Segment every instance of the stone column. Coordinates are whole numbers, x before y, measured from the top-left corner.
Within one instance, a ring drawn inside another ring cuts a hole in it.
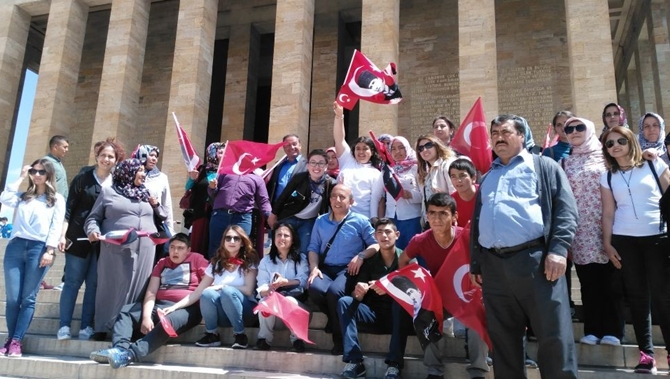
[[[106,43],[103,67],[93,133],[92,138],[92,144],[111,136],[119,136],[123,142],[128,143],[137,123],[138,105],[141,85],[150,9],[151,3],[145,0],[113,0]]]
[[[652,60],[655,53],[649,39],[645,38],[646,39],[640,39],[637,44],[639,61],[637,67],[641,77],[644,102],[643,112],[655,111],[660,108],[656,98],[656,88],[657,84],[654,79],[653,65]],[[640,113],[634,116],[639,117]]]
[[[572,88],[573,112],[590,120],[600,120],[602,115],[602,105],[617,99],[608,3],[604,1],[565,0],[568,47]]]
[[[283,136],[289,133],[295,133],[304,141],[308,141],[309,126],[313,39],[314,27],[314,0],[277,0],[271,96],[270,118],[268,138],[268,143],[278,143]],[[284,154],[280,149],[279,154]]]
[[[651,0],[649,37],[655,54],[652,60],[654,64],[653,72],[655,76],[654,80],[657,84],[657,106],[656,111],[663,117],[670,117],[670,29],[668,23],[668,12],[670,8],[667,0]]]
[[[396,63],[399,72],[398,77],[401,92],[403,91],[401,66],[399,60],[399,0],[367,0],[362,2],[361,51],[379,68],[383,70],[390,62]],[[373,130],[376,136],[386,133],[393,135],[398,135],[398,105],[382,105],[359,100],[360,113],[359,118],[359,136],[368,136],[369,130]],[[405,91],[410,90],[406,87]]]
[[[55,134],[67,135],[73,132],[70,128],[74,123],[77,116],[75,110],[74,102],[88,14],[88,7],[82,0],[52,0],[44,43],[34,104],[26,151],[31,152],[25,159],[30,160],[35,158],[47,151],[49,138]]]
[[[495,19],[495,0],[458,0],[459,73],[460,119],[465,117],[478,97],[481,95],[487,122],[498,115],[498,85],[497,62],[497,49]]]
[[[218,0],[182,0],[179,4],[179,9],[172,71],[168,113],[166,118],[161,170],[170,177],[170,186],[174,204],[175,220],[181,220],[181,212],[177,205],[184,190],[184,185],[187,178],[186,170],[177,138],[172,112],[176,113],[181,124],[199,155],[204,160],[203,154],[207,127],[213,56],[217,17]]]
[[[636,133],[638,132],[636,117],[641,114],[641,105],[643,102],[640,97],[641,91],[639,87],[638,74],[636,69],[632,69],[630,68],[626,71],[627,75],[625,82],[626,86],[626,92],[628,95],[630,109],[626,109],[628,117],[628,123],[632,130]]]
[[[644,77],[642,71],[642,58],[640,50],[640,45],[642,41],[638,40],[635,45],[635,50],[633,58],[634,62],[634,80],[637,86],[637,95],[639,100],[638,105],[638,112],[632,113],[629,114],[628,119],[629,125],[635,124],[637,126],[636,120],[641,114],[646,112],[646,108],[647,100],[646,98],[647,94],[644,87],[645,85]]]
[[[221,137],[221,141],[245,139],[252,140],[255,121],[255,103],[257,87],[257,69],[260,52],[260,35],[253,25],[249,24],[231,26],[226,71],[226,78]]]
[[[4,136],[3,141],[0,145],[0,150],[4,151],[0,155],[0,188],[4,188],[5,168],[9,160],[12,143],[12,133],[14,117],[16,113],[16,107],[23,76],[23,64],[30,22],[30,16],[18,7],[12,4],[0,6],[0,30],[0,84],[0,131],[0,135]]]

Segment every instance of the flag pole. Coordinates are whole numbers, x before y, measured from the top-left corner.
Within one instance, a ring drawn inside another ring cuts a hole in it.
[[[271,168],[265,170],[261,176],[261,178],[265,179],[267,177],[268,173],[272,172],[280,163],[284,162],[284,161],[287,157],[285,154],[281,159],[276,162]]]
[[[220,174],[222,166],[222,162],[223,162],[228,145],[229,140],[226,140],[225,143],[224,148],[224,152],[220,160],[219,159],[219,164],[217,170],[217,178],[219,174]]]

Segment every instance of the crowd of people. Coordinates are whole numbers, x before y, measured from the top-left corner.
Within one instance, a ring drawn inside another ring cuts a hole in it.
[[[0,197],[2,204],[16,208],[11,238],[4,259],[8,338],[0,353],[12,357],[21,356],[21,342],[30,325],[40,284],[59,251],[65,254],[64,286],[60,301],[59,341],[72,338],[71,324],[78,292],[85,282],[79,339],[112,339],[112,348],[91,352],[91,359],[118,368],[140,361],[167,342],[170,335],[159,320],[164,315],[179,335],[204,321],[205,333],[195,344],[202,347],[222,346],[219,327],[233,328],[233,349],[248,349],[247,327],[260,326],[254,349],[273,349],[274,330],[282,325],[276,316],[252,312],[257,303],[276,291],[303,309],[318,309],[327,316],[326,332],[332,334],[332,355],[342,355],[345,379],[365,376],[366,369],[357,331],[391,334],[385,379],[401,378],[408,335],[417,334],[429,379],[444,378],[444,366],[438,342],[442,335],[419,330],[408,314],[376,281],[415,260],[435,276],[460,238],[470,238],[471,280],[482,289],[492,353],[478,333],[466,329],[470,378],[485,378],[492,357],[496,378],[525,377],[526,335],[531,329],[538,341],[538,360],[543,378],[577,378],[577,365],[572,324],[574,313],[567,276],[573,263],[580,282],[584,336],[578,341],[585,345],[620,345],[624,339],[624,303],[628,304],[641,357],[635,372],[657,372],[651,335],[651,307],[655,309],[666,346],[670,341],[670,242],[658,203],[670,183],[670,155],[663,117],[651,112],[640,117],[638,136],[628,128],[625,110],[614,102],[604,107],[600,137],[593,122],[563,110],[551,120],[559,142],[541,151],[534,143],[527,120],[515,115],[501,115],[492,120],[489,128],[494,159],[489,172],[478,172],[470,159],[449,147],[457,127],[447,116],[435,117],[431,133],[421,135],[414,144],[402,136],[380,135],[379,142],[389,151],[392,161],[385,164],[375,141],[364,135],[346,143],[343,108],[334,102],[333,146],[303,155],[300,138],[292,133],[283,138],[285,156],[265,179],[256,173],[242,175],[217,173],[226,144],[210,143],[203,165],[187,173],[188,208],[184,214],[189,233],[176,232],[168,176],[158,169],[159,147],[143,143],[127,158],[122,144],[111,138],[94,144],[95,165],[83,167],[69,184],[62,162],[69,148],[65,136],[52,137],[48,155],[23,168],[18,182],[8,184]],[[254,220],[265,220],[269,228],[269,253],[263,256],[263,244],[256,241]],[[389,163],[403,191],[391,197],[381,171]],[[121,232],[130,230],[170,236],[166,246],[156,246],[152,239]],[[307,345],[292,332],[290,336],[293,351],[304,352]],[[17,190],[25,177],[30,181],[25,192]],[[127,239],[120,242],[110,236],[121,234]]]

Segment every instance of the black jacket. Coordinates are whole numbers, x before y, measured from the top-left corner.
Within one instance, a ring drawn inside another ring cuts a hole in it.
[[[92,252],[98,249],[99,243],[92,247],[91,243],[87,241],[77,241],[77,238],[83,238],[87,237],[84,229],[84,224],[97,198],[101,191],[101,187],[94,176],[94,171],[85,167],[72,181],[70,185],[68,198],[66,204],[65,219],[69,222],[66,238],[72,241],[72,245],[66,252],[82,258],[86,257]]]
[[[293,176],[283,191],[277,199],[272,205],[273,212],[279,221],[283,220],[296,214],[303,210],[309,203],[311,199],[312,191],[309,181],[309,172],[301,172],[293,175]],[[329,200],[332,189],[337,183],[336,180],[331,178],[326,174],[325,188],[321,204],[319,210],[319,214],[324,214],[328,212],[329,208]]]

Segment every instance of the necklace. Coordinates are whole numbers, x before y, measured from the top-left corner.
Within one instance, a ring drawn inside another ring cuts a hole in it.
[[[632,176],[633,170],[629,171],[629,176],[627,181],[623,172],[621,172],[621,175],[623,179],[626,184],[629,196],[631,200],[631,202],[636,220],[639,220],[636,211],[635,206],[630,187],[630,184]]]

